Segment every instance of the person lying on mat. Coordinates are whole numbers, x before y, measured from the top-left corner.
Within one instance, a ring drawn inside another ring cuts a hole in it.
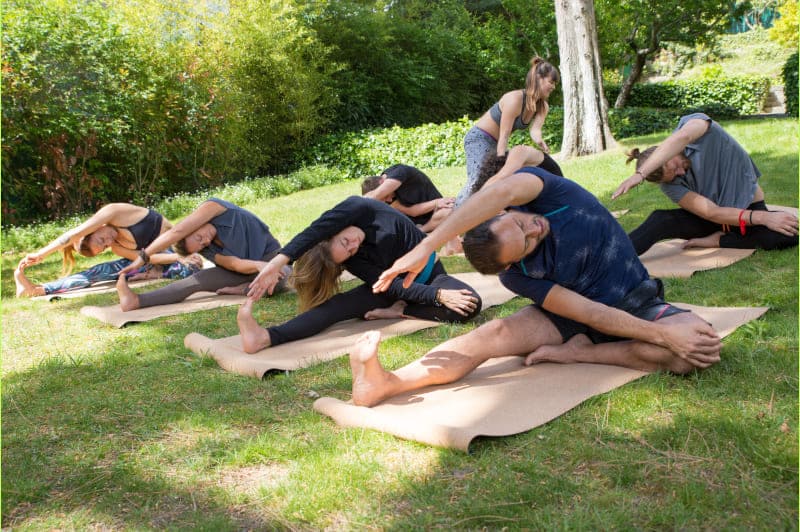
[[[382,271],[396,259],[416,246],[426,236],[409,218],[382,202],[353,195],[324,213],[307,228],[291,240],[261,271],[251,285],[248,301],[240,307],[237,319],[244,351],[253,353],[267,347],[315,335],[334,323],[350,319],[415,318],[442,321],[465,322],[476,316],[481,308],[481,299],[477,292],[464,282],[448,275],[432,249],[414,283],[404,286],[401,279],[387,285],[385,293],[374,294],[371,287]],[[263,329],[255,320],[252,313],[253,302],[267,292],[271,292],[280,278],[280,271],[295,260],[292,278],[302,314],[283,324]],[[338,280],[343,270],[347,270],[365,283],[343,293],[338,293]]]
[[[611,199],[619,197],[646,180],[660,185],[662,192],[679,205],[680,209],[654,211],[645,222],[629,234],[637,254],[642,254],[658,241],[671,238],[687,239],[686,247],[718,247],[752,249],[781,249],[798,245],[798,218],[792,213],[767,210],[764,193],[757,181],[761,173],[746,151],[716,122],[703,113],[682,116],[675,131],[660,146],[652,146],[641,152],[636,148],[628,154],[628,162],[636,158],[636,172],[620,184]]]
[[[191,277],[149,292],[137,294],[130,289],[124,276],[120,275],[117,285],[121,309],[125,311],[180,302],[192,294],[201,291],[211,291],[242,294],[261,268],[279,252],[281,243],[270,233],[268,226],[252,213],[229,202],[211,197],[184,219],[139,252],[138,256],[124,271],[134,269],[150,262],[155,254],[171,245],[182,255],[198,253],[213,263],[215,267],[203,269]],[[285,290],[285,278],[291,270],[286,268],[277,273],[281,282],[276,282],[279,291]]]
[[[413,363],[390,373],[384,370],[377,359],[379,334],[369,334],[362,338],[351,353],[354,404],[371,406],[397,394],[427,386],[457,381],[491,358],[519,354],[527,365],[545,361],[565,363],[585,362],[618,365],[647,371],[664,370],[682,374],[698,368],[706,368],[720,360],[721,340],[712,327],[698,316],[664,302],[661,282],[649,277],[621,226],[594,196],[574,182],[537,168],[526,167],[475,194],[409,253],[382,274],[373,287],[379,293],[398,281],[395,277],[406,272],[404,284],[411,283],[424,266],[425,257],[442,242],[463,231],[465,256],[480,273],[499,273],[502,283],[516,294],[530,298],[534,302],[511,316],[491,321],[466,334],[444,342]]]
[[[444,198],[428,176],[418,169],[412,166],[401,164],[396,164],[386,169],[379,175],[367,177],[362,183],[362,195],[388,204],[405,214],[426,233],[432,231],[452,210],[454,203],[454,198]]]
[[[85,288],[94,283],[116,279],[120,272],[137,257],[137,251],[147,246],[161,234],[173,227],[162,215],[150,209],[125,203],[112,203],[103,207],[82,224],[66,232],[40,250],[29,254],[20,261],[14,273],[17,297],[25,297],[55,294]],[[142,277],[184,278],[199,270],[203,262],[199,256],[181,257],[170,250],[153,256],[151,262],[153,266],[133,272]],[[63,269],[62,274],[66,276],[57,280],[41,284],[32,283],[24,274],[24,269],[41,262],[48,256],[58,251],[62,251]],[[121,259],[98,264],[87,270],[70,275],[75,263],[74,250],[86,257],[93,257],[110,248]]]
[[[474,194],[484,187],[489,186],[502,179],[514,174],[523,167],[538,167],[554,175],[563,176],[561,168],[552,158],[544,159],[541,151],[526,145],[516,145],[503,155],[491,153],[486,156],[478,172],[470,194]]]

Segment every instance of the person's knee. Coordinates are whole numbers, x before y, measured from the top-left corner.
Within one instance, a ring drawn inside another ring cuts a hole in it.
[[[773,231],[759,243],[758,247],[765,250],[777,250],[790,248],[798,245],[798,235],[788,236]]]
[[[465,315],[462,315],[454,313],[456,317],[456,321],[461,323],[465,323],[475,318],[480,312],[482,308],[482,301],[479,295],[475,292],[473,292],[473,296],[477,299],[475,309]]]
[[[642,225],[649,225],[654,224],[659,225],[677,222],[676,218],[680,211],[676,209],[659,209],[652,212],[646,219]]]
[[[475,332],[487,338],[505,338],[514,335],[514,330],[510,327],[507,319],[494,319],[480,326]]]

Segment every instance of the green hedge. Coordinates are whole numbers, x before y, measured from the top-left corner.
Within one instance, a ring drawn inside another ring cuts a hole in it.
[[[782,74],[784,85],[785,102],[786,108],[786,113],[791,116],[798,116],[798,52],[794,52],[787,60],[783,67]]]
[[[336,169],[347,178],[357,178],[378,173],[389,166],[399,162],[425,168],[465,165],[463,138],[475,122],[464,117],[456,121],[407,128],[393,127],[327,135],[309,148],[298,153],[298,164],[319,165]],[[716,104],[709,104],[677,109],[635,108],[609,109],[609,120],[611,131],[615,138],[624,138],[673,129],[682,115],[694,112],[704,112],[716,119],[729,118],[737,114],[728,107]],[[542,135],[554,153],[559,150],[563,131],[563,108],[551,107]],[[510,137],[509,146],[531,142],[526,131],[517,131]]]
[[[769,78],[758,76],[732,76],[709,79],[679,80],[654,83],[637,84],[633,88],[627,105],[634,107],[651,107],[685,109],[699,107],[716,106],[719,112],[713,113],[717,117],[731,117],[737,114],[746,115],[760,113],[768,95],[770,84]],[[609,102],[615,101],[620,89],[619,85],[609,85],[604,88]]]

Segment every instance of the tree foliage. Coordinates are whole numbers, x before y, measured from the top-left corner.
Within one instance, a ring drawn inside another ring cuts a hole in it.
[[[646,61],[659,51],[665,41],[694,45],[712,42],[716,37],[727,29],[730,17],[741,13],[746,5],[740,4],[732,7],[730,0],[597,0],[598,25],[602,30],[600,38],[607,66],[628,64],[632,67],[629,75],[624,79],[621,90],[614,106],[619,108],[625,105],[631,89],[641,76]]]
[[[89,210],[109,201],[131,201],[145,205],[181,191],[203,190],[223,182],[283,173],[308,163],[301,155],[323,135],[394,125],[409,126],[477,117],[506,91],[522,87],[531,56],[538,55],[559,65],[553,0],[325,0],[310,3],[293,0],[121,0],[114,2],[59,0],[8,0],[2,9],[2,209],[4,225]],[[662,12],[675,1],[661,2],[597,0],[606,62],[621,63],[630,48],[616,49],[611,44],[620,28],[629,33],[647,22],[640,13]],[[694,11],[713,0],[691,0],[685,10]],[[549,98],[552,107],[562,104],[560,89]]]
[[[797,48],[798,44],[798,6],[796,0],[785,0],[778,8],[780,16],[769,31],[770,38],[778,43],[782,46]]]

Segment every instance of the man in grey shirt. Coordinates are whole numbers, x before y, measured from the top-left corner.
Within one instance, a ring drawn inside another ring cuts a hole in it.
[[[670,238],[687,238],[686,247],[713,247],[777,249],[796,246],[798,242],[798,220],[794,214],[781,211],[767,211],[763,191],[757,182],[761,173],[745,150],[718,124],[701,112],[682,117],[675,131],[659,146],[653,146],[641,152],[637,149],[630,151],[628,161],[636,159],[636,172],[622,183],[612,196],[612,200],[646,180],[659,184],[662,190],[680,209],[654,211],[645,222],[629,234],[637,253],[642,254],[658,241]]]

